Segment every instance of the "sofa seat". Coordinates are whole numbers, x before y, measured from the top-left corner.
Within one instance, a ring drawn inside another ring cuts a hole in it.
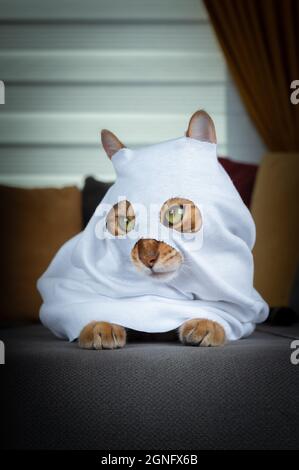
[[[165,336],[156,335],[153,342],[134,334],[124,350],[98,351],[80,350],[77,344],[59,340],[40,324],[23,327],[1,329],[0,336],[6,347],[6,363],[1,369],[1,386],[4,395],[2,416],[6,416],[6,437],[5,448],[26,449],[172,450],[233,449],[295,449],[299,447],[299,367],[290,363],[292,337],[296,337],[298,329],[287,328],[287,334],[269,330],[257,331],[250,337],[218,348],[187,347],[174,340],[165,341]]]

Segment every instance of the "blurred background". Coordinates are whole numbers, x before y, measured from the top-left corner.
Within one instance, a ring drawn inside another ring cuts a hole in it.
[[[82,186],[85,174],[91,174],[104,181],[114,179],[113,167],[101,149],[99,133],[101,128],[109,128],[128,146],[144,145],[182,136],[192,113],[199,108],[205,108],[215,120],[220,154],[241,161],[258,163],[265,149],[241,102],[236,88],[229,75],[222,52],[218,44],[204,4],[201,0],[33,0],[0,0],[0,78],[6,85],[6,103],[0,107],[0,183],[18,186],[60,186],[71,184]]]

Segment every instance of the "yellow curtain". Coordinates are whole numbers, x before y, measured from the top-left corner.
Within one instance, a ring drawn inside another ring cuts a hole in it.
[[[290,152],[299,151],[299,105],[292,104],[290,98],[292,91],[290,87],[292,81],[299,80],[299,8],[299,0],[204,0],[208,12],[217,37],[225,55],[230,72],[238,88],[246,108],[257,129],[269,150]]]

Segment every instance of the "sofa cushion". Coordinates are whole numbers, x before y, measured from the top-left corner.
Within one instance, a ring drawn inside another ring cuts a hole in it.
[[[19,320],[37,320],[41,300],[36,288],[36,281],[47,267],[55,253],[64,242],[80,231],[82,222],[81,213],[81,198],[80,191],[74,187],[59,189],[23,189],[0,186],[0,210],[2,221],[2,226],[0,238],[2,249],[1,287],[2,293],[0,303],[0,321],[9,322]]]
[[[299,203],[299,154],[273,153],[265,156],[259,170],[253,195],[251,209],[256,225],[257,237],[253,252],[255,265],[255,287],[271,306],[288,306],[299,260],[299,219],[298,215]]]

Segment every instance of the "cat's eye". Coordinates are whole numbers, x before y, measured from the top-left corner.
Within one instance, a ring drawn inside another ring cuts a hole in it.
[[[168,209],[165,213],[165,221],[163,221],[170,225],[168,226],[173,226],[179,223],[183,220],[184,212],[184,206],[182,205],[175,205]]]
[[[113,206],[109,212],[106,219],[106,226],[110,233],[116,236],[124,235],[129,232],[134,228],[135,224],[135,216],[133,208],[130,202],[126,200],[123,200]]]
[[[119,216],[118,219],[118,225],[121,230],[126,233],[130,231],[134,228],[135,221],[134,218],[130,218],[126,216]]]
[[[181,232],[194,232],[198,231],[201,227],[202,223],[202,219],[201,214],[197,206],[190,200],[182,198],[172,198],[165,202],[162,207],[160,213],[160,220],[163,225]]]

